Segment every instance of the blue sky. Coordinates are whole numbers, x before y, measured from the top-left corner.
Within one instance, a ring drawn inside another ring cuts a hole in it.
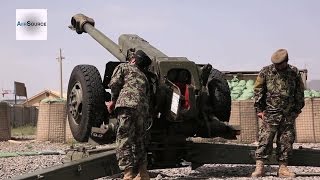
[[[301,69],[306,67],[309,72],[309,80],[320,79],[320,50],[320,20],[320,1],[314,0],[272,0],[266,1],[248,0],[234,1],[200,0],[163,0],[159,1],[137,0],[133,1],[127,0],[90,1],[82,0],[63,0],[50,1],[30,0],[26,1],[10,0],[3,0],[1,14],[2,22],[0,47],[1,51],[0,70],[0,89],[13,89],[13,81],[20,81],[26,84],[29,98],[44,89],[60,90],[59,65],[56,59],[60,47],[65,58],[63,65],[63,81],[65,92],[67,87],[69,77],[74,66],[81,64],[89,64],[94,65],[104,74],[104,64],[110,60],[116,60],[113,56],[92,39],[88,34],[78,35],[67,27],[73,14],[83,13],[95,20],[97,28],[117,43],[119,36],[124,33],[137,34],[169,56],[182,56],[198,63],[211,63],[214,67],[223,71],[246,70],[250,71],[258,70],[271,63],[270,58],[272,53],[279,48],[286,48],[289,53],[290,63]],[[15,36],[16,20],[16,9],[48,9],[48,41],[17,41]],[[9,94],[6,98],[12,98]]]

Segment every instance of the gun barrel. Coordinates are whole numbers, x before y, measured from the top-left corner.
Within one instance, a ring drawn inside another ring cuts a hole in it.
[[[76,14],[76,15],[72,17],[71,22],[73,28],[71,28],[76,30],[78,34],[85,32],[87,33],[100,44],[106,49],[114,56],[120,61],[122,62],[126,61],[126,57],[125,56],[121,51],[120,47],[114,42],[93,26],[95,25],[94,20],[82,14]]]
[[[71,19],[71,26],[69,26],[70,29],[75,30],[78,34],[87,33],[94,39],[114,56],[121,62],[125,62],[126,60],[127,53],[129,49],[141,50],[145,52],[151,59],[155,59],[159,57],[168,57],[162,52],[154,47],[145,40],[137,35],[133,34],[122,34],[119,38],[119,44],[117,44],[109,38],[104,34],[94,27],[95,23],[93,19],[86,16],[82,14],[75,14]]]
[[[121,53],[120,47],[109,38],[90,24],[89,23],[85,23],[83,27],[86,32],[100,44],[106,49],[120,61],[122,62],[126,61],[126,57]]]

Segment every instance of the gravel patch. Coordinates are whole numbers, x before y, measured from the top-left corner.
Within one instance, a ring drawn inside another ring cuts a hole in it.
[[[188,180],[195,179],[209,179],[207,180],[216,179],[253,179],[249,177],[252,171],[254,171],[255,165],[225,164],[206,164],[192,171],[191,167],[176,168],[164,169],[150,170],[151,179],[157,180],[164,179],[184,179]],[[26,156],[9,157],[0,159],[1,162],[0,167],[0,179],[8,179],[25,173],[29,173],[37,170],[61,164],[63,164],[63,160],[66,156],[63,154],[58,155],[48,155]],[[70,144],[43,142],[39,142],[32,140],[25,140],[21,141],[12,141],[0,142],[0,152],[32,152],[51,151],[62,152],[70,148]],[[290,166],[290,169],[294,171],[298,174],[311,173],[320,173],[320,167],[302,167]],[[278,166],[266,166],[267,177],[259,178],[260,179],[281,179],[276,177]],[[300,148],[298,147],[307,148],[320,149],[320,144],[314,143],[295,143],[293,148]],[[109,177],[98,178],[99,180],[106,179],[113,179],[117,180],[121,179],[121,175],[119,174]],[[295,179],[320,179],[320,175],[316,176],[305,177],[305,176],[298,177]],[[103,146],[96,148],[102,148]]]
[[[2,158],[0,160],[1,161],[0,168],[0,179],[8,179],[25,173],[29,173],[39,169],[41,169],[64,163],[63,162],[63,158],[65,158],[65,155],[37,155],[35,156],[21,156]],[[23,141],[12,141],[0,142],[0,152],[38,152],[59,151],[63,151],[69,148],[69,145],[60,143],[39,142],[32,140],[27,140]]]

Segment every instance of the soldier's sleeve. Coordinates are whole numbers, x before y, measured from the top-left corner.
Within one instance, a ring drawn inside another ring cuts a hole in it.
[[[254,104],[255,109],[256,107],[257,113],[263,112],[265,110],[266,104],[265,100],[266,92],[266,84],[265,75],[263,71],[264,70],[261,70],[255,82],[254,87],[254,99],[255,101]]]
[[[123,70],[122,66],[118,65],[114,70],[110,81],[109,86],[111,90],[111,99],[112,101],[116,101],[122,88],[124,83],[124,79]]]
[[[305,90],[304,84],[300,75],[298,71],[298,75],[296,85],[297,83],[295,94],[295,112],[298,114],[300,114],[302,109],[305,105],[304,96],[304,88]]]

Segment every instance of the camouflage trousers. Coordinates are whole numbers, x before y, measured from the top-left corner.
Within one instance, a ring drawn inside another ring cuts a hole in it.
[[[276,137],[276,150],[277,160],[280,161],[287,161],[289,156],[291,155],[293,147],[292,146],[295,140],[295,134],[294,123],[286,123],[286,121],[281,121],[278,123],[274,123],[263,121],[261,126],[259,130],[259,144],[256,150],[255,155],[256,159],[268,159],[272,152],[273,148],[273,142],[275,135]]]
[[[116,143],[117,145],[116,154],[120,170],[124,170],[131,167],[135,168],[142,164],[147,162],[147,156],[145,146],[145,138],[144,121],[146,116],[144,112],[136,109],[119,107],[116,111],[119,125],[117,130]]]

